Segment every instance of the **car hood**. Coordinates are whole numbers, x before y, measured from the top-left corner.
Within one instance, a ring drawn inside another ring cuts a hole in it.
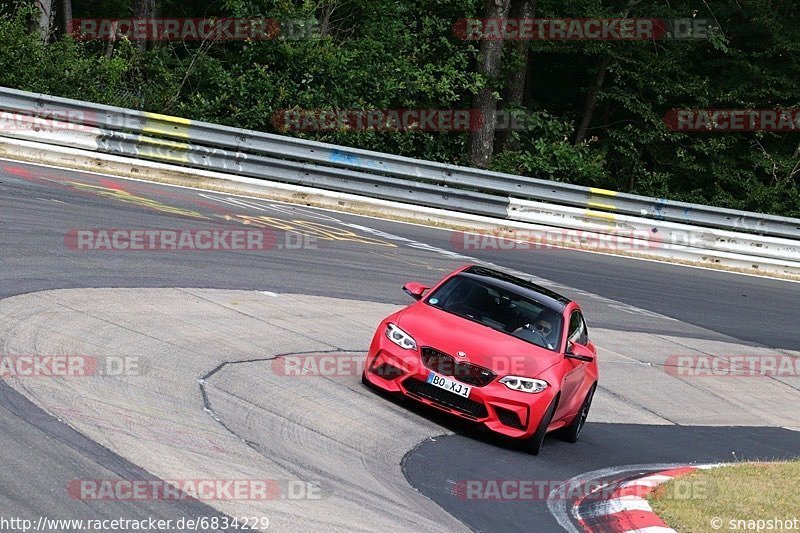
[[[535,377],[561,360],[562,355],[469,320],[420,302],[409,307],[399,313],[395,320],[395,324],[412,336],[420,347],[431,347],[455,357],[457,361],[469,362],[489,369],[499,375],[520,375],[526,377]],[[467,355],[463,358],[457,356],[457,352],[463,352]]]

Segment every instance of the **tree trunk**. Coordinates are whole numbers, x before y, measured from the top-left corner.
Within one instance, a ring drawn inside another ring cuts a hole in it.
[[[521,39],[513,43],[514,52],[523,59],[521,67],[510,74],[508,82],[506,105],[510,104],[516,106],[521,106],[523,102],[524,93],[530,57],[529,50],[530,50],[529,41]],[[512,17],[526,19],[531,19],[535,17],[536,4],[536,0],[513,0],[512,9]]]
[[[527,75],[529,71],[530,53],[530,46],[528,40],[517,40],[512,44],[513,53],[522,60],[521,66],[509,74],[504,99],[501,104],[502,109],[517,108],[522,107],[525,91]],[[512,0],[510,10],[512,18],[530,19],[535,17],[536,0]],[[502,151],[511,135],[511,130],[496,131],[496,138],[494,148],[495,153]]]
[[[111,28],[109,37],[105,53],[105,58],[108,59],[112,57],[117,34],[118,25],[118,21],[115,20],[111,22]]]
[[[155,17],[156,9],[156,0],[136,0],[134,18],[148,20]],[[145,51],[147,48],[147,39],[146,37],[137,41],[137,46],[141,51]]]
[[[594,114],[596,106],[598,93],[602,89],[607,69],[611,61],[611,56],[606,56],[602,61],[598,70],[595,75],[594,83],[590,88],[587,97],[584,109],[583,117],[574,141],[575,145],[581,143],[585,138]],[[630,0],[621,18],[626,18],[630,15],[631,9],[639,0]]]
[[[608,65],[610,64],[611,58],[606,56],[603,60],[595,76],[594,82],[587,95],[583,117],[575,137],[575,145],[579,144],[584,140],[596,108],[598,92],[602,89]]]
[[[535,70],[534,62],[529,58],[527,65],[527,71],[525,83],[525,90],[523,94],[522,106],[532,110],[534,102],[533,90],[535,77],[534,69]]]
[[[331,31],[331,27],[330,27],[332,15],[336,8],[337,4],[334,0],[329,2],[325,2],[322,7],[322,18],[320,22],[319,29],[319,35],[322,37],[328,36]]]
[[[72,17],[73,19],[72,10],[72,0],[62,0],[62,9],[64,21],[64,33],[70,33],[72,26]]]
[[[475,97],[473,108],[480,113],[482,120],[475,130],[471,132],[469,151],[470,162],[477,167],[485,168],[492,155],[496,122],[497,99],[494,94],[497,78],[500,71],[502,59],[503,39],[483,39],[481,44],[478,62],[478,72],[483,75],[486,80],[486,85]],[[510,0],[485,0],[485,17],[490,19],[507,18]]]
[[[37,0],[37,5],[39,13],[38,22],[38,29],[43,43],[47,44],[50,32],[50,27],[52,20],[52,0]]]

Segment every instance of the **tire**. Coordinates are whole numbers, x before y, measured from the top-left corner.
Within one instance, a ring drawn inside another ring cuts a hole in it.
[[[552,420],[558,401],[558,395],[551,403],[544,415],[535,433],[531,437],[524,441],[521,446],[524,451],[533,455],[538,455],[547,432],[547,428]]]
[[[361,380],[362,384],[370,388],[374,387],[373,386],[368,380],[365,372],[363,372],[361,378]]]
[[[597,383],[594,383],[588,392],[580,410],[573,420],[570,425],[565,427],[561,432],[561,437],[568,442],[573,443],[577,442],[587,418],[591,406]]]

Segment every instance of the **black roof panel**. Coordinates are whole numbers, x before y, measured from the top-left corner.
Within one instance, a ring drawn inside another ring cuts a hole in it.
[[[510,274],[486,267],[475,265],[464,270],[461,274],[469,277],[476,278],[486,283],[500,287],[530,298],[552,308],[560,312],[571,302],[571,300],[549,289],[543,287],[532,282]]]

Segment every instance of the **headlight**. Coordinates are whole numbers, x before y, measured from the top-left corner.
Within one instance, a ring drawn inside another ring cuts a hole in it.
[[[514,376],[505,376],[498,381],[504,384],[510,389],[528,393],[539,393],[543,391],[548,387],[548,383],[542,380],[522,377]]]
[[[417,346],[416,342],[412,337],[395,325],[388,322],[385,334],[390,340],[402,348],[412,350],[416,350]]]

